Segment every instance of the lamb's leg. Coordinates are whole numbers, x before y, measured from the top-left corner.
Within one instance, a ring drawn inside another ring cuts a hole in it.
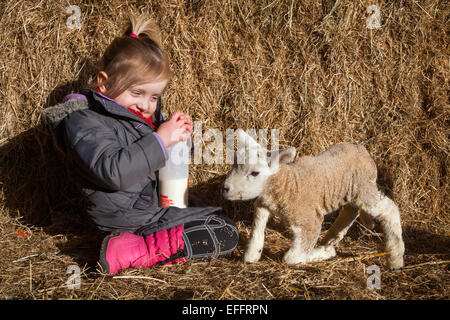
[[[361,221],[362,225],[369,229],[373,229],[375,227],[375,223],[371,216],[367,214],[364,210],[360,209],[359,212],[359,217]]]
[[[270,212],[267,208],[263,207],[255,207],[255,214],[253,223],[253,227],[250,240],[246,251],[244,257],[244,262],[251,263],[255,262],[259,260],[261,256],[264,244],[264,233],[269,216]]]
[[[390,252],[389,265],[391,269],[401,269],[403,265],[404,243],[402,239],[402,232],[399,209],[393,201],[383,194],[374,186],[369,189],[369,192],[363,192],[357,200],[357,204],[371,216],[380,222],[385,238],[386,246],[386,250]]]
[[[332,245],[322,245],[318,247],[313,249],[312,249],[308,256],[308,262],[316,262],[326,260],[336,256],[336,252],[334,246]]]
[[[374,229],[374,222],[370,215],[369,215],[363,210],[359,209],[355,206],[351,204],[348,204],[340,208],[339,214],[335,221],[329,229],[322,242],[323,245],[336,245],[345,235],[358,216],[359,211],[359,217],[363,225],[370,229]]]
[[[309,217],[303,223],[299,223],[296,225],[292,225],[291,228],[293,235],[293,241],[291,247],[286,253],[283,259],[285,263],[290,264],[306,263],[315,261],[319,261],[327,259],[333,256],[336,254],[333,246],[322,246],[317,248],[313,248],[317,242],[318,238],[320,234],[322,221],[313,214],[311,216],[304,213],[303,217]]]
[[[323,245],[334,245],[338,243],[344,237],[348,230],[356,219],[358,215],[358,209],[351,204],[347,204],[342,207],[341,208],[338,216],[332,225],[327,232],[322,242]]]
[[[306,237],[304,228],[301,226],[291,226],[293,237],[293,241],[291,246],[289,250],[285,254],[283,259],[285,263],[289,264],[308,263],[308,251],[310,251],[311,245],[308,245]]]

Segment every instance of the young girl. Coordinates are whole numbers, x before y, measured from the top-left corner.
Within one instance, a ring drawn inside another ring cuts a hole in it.
[[[44,110],[43,115],[61,133],[63,144],[71,165],[81,179],[82,189],[89,201],[87,211],[100,230],[111,232],[103,241],[100,256],[100,263],[105,272],[113,274],[130,267],[146,267],[184,261],[191,258],[217,257],[229,253],[237,246],[238,232],[235,224],[228,218],[215,215],[222,208],[216,207],[163,208],[159,206],[157,171],[165,165],[168,156],[166,148],[189,137],[192,133],[192,122],[189,116],[178,111],[165,121],[161,111],[161,96],[171,76],[167,57],[161,47],[156,25],[145,15],[130,18],[131,22],[124,36],[116,38],[106,50],[103,56],[101,70],[97,76],[97,88],[85,89],[66,97],[63,103]]]

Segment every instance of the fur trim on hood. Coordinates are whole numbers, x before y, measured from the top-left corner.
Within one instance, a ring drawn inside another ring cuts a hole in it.
[[[41,116],[44,122],[50,125],[55,129],[59,124],[67,115],[71,113],[79,110],[83,110],[89,108],[88,102],[86,98],[78,98],[70,99],[64,102],[57,104],[54,106],[47,108],[42,111]]]

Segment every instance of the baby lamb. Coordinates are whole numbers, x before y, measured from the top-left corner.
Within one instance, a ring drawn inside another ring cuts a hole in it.
[[[362,221],[367,224],[371,222],[371,217],[379,221],[385,236],[386,250],[390,252],[389,265],[392,270],[400,270],[403,266],[404,244],[402,238],[402,231],[399,210],[396,204],[379,190],[376,185],[377,171],[376,164],[363,146],[346,143],[337,144],[316,156],[303,156],[294,161],[296,149],[292,147],[285,149],[269,152],[263,148],[242,129],[236,131],[239,145],[236,155],[245,160],[234,164],[223,185],[223,197],[229,200],[246,200],[255,199],[255,213],[251,237],[244,258],[244,262],[253,263],[260,259],[264,243],[264,232],[270,213],[279,215],[284,223],[289,226],[293,234],[293,242],[283,259],[286,264],[308,263],[328,259],[336,255],[334,247],[343,237],[359,214],[353,206],[359,207]],[[337,218],[326,234],[321,246],[314,248],[318,240],[325,215],[341,208]]]

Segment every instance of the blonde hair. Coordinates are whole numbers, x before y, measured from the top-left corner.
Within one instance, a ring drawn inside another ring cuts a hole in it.
[[[154,81],[166,80],[170,79],[171,73],[167,56],[161,47],[160,31],[156,23],[145,14],[139,16],[129,15],[130,23],[124,35],[113,40],[106,50],[102,58],[102,70],[107,74],[108,78],[106,81],[106,95],[113,98],[118,96],[132,85],[142,83]],[[133,32],[138,38],[129,35]]]

